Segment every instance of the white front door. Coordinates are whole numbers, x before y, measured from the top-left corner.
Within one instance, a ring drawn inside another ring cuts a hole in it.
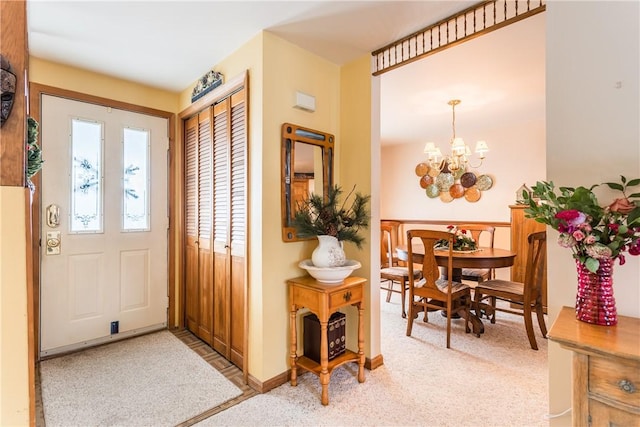
[[[40,127],[43,149],[42,189],[41,201],[42,209],[40,355],[45,356],[165,327],[167,322],[167,240],[168,218],[167,193],[167,170],[168,130],[167,119],[46,95],[42,98],[42,113]]]

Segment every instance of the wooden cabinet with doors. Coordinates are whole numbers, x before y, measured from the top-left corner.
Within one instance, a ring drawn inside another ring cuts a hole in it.
[[[519,282],[523,282],[525,277],[525,269],[527,260],[528,246],[527,238],[530,233],[547,230],[544,224],[537,222],[533,219],[525,217],[525,213],[526,205],[510,205],[511,215],[511,227],[510,231],[511,237],[511,251],[517,253],[514,264],[511,268],[511,281]],[[547,310],[547,274],[545,270],[542,287],[542,302],[545,314]]]
[[[184,126],[185,151],[185,321],[188,329],[237,366],[243,367],[245,341],[246,269],[247,174],[246,89],[241,89],[187,119]]]

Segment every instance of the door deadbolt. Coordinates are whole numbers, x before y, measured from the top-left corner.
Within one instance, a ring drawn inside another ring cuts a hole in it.
[[[60,250],[61,244],[60,236],[61,232],[57,231],[46,232],[46,255],[56,255],[60,254]]]

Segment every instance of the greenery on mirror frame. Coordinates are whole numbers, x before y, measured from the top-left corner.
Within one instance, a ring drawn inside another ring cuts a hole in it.
[[[635,256],[640,255],[640,193],[629,193],[632,187],[640,186],[640,179],[627,180],[626,176],[620,176],[620,182],[607,182],[586,187],[555,187],[553,182],[537,182],[530,195],[523,191],[523,197],[528,207],[524,210],[527,217],[548,225],[560,233],[558,241],[559,245],[572,250],[574,258],[586,266],[589,271],[596,272],[599,266],[599,259],[611,258],[619,260],[620,266],[625,263],[625,252]],[[622,193],[622,197],[616,199],[607,206],[601,206],[592,190],[600,185],[605,185]]]
[[[27,117],[27,164],[26,175],[28,182],[42,167],[42,153],[41,149],[37,143],[38,137],[38,129],[39,125],[37,121],[31,117]]]
[[[363,195],[355,191],[355,185],[341,203],[339,200],[342,193],[340,186],[336,185],[329,189],[326,201],[321,195],[313,193],[306,199],[299,203],[292,222],[298,237],[303,238],[308,238],[320,235],[327,235],[336,237],[340,241],[349,241],[355,243],[360,249],[365,239],[358,235],[359,229],[366,229],[369,224],[370,215],[366,205],[370,199],[370,195]],[[352,199],[350,204],[347,202]]]

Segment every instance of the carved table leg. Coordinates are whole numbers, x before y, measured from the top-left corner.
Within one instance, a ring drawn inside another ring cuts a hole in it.
[[[290,340],[290,357],[291,373],[290,382],[292,386],[297,386],[297,341],[296,318],[296,313],[297,311],[295,306],[292,306],[290,313],[290,329],[291,333]]]
[[[365,381],[364,372],[365,357],[364,350],[364,324],[363,320],[364,314],[364,309],[361,303],[357,303],[358,313],[358,353],[359,357],[358,362],[359,367],[358,370],[358,380],[361,384]]]
[[[322,387],[321,400],[322,405],[328,405],[329,401],[328,396],[328,387],[330,379],[330,375],[328,371],[328,346],[327,329],[328,323],[327,319],[322,319],[320,322],[321,344],[320,348],[321,370],[319,377],[320,377],[320,382]]]

